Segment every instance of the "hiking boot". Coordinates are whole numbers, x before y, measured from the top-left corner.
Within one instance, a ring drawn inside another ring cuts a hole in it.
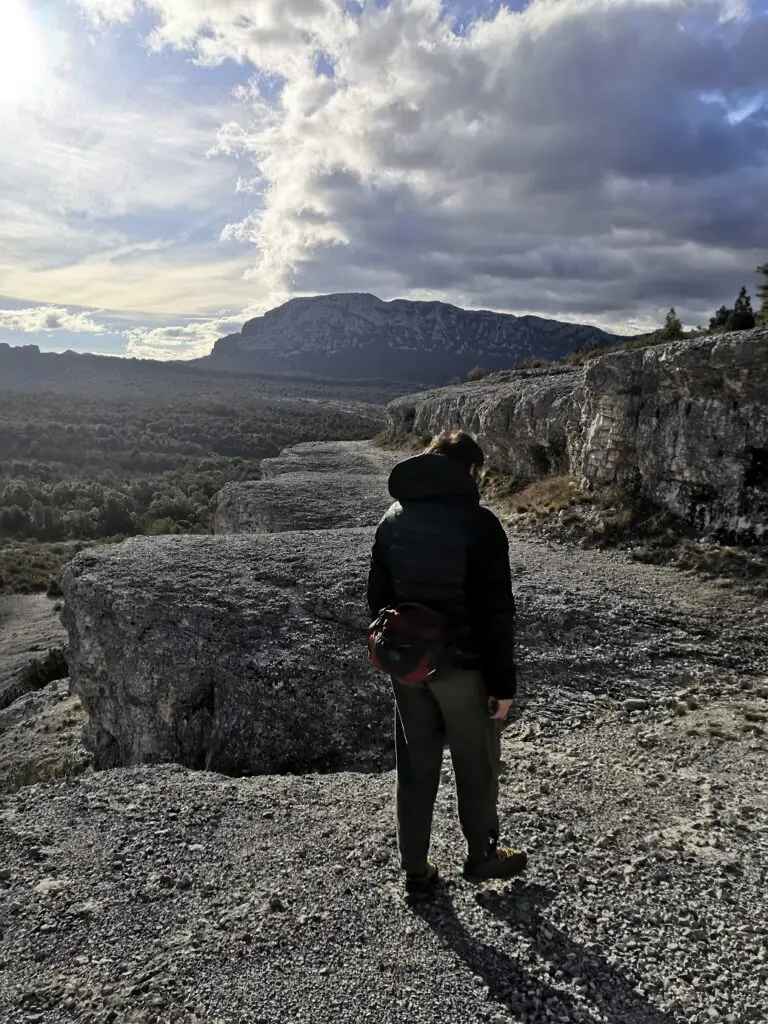
[[[422,874],[418,875],[407,875],[405,883],[405,891],[408,902],[418,902],[429,899],[434,891],[439,879],[438,867],[428,860],[427,870]]]
[[[489,849],[485,857],[481,860],[467,860],[464,865],[463,874],[464,878],[469,881],[482,881],[490,879],[506,879],[514,877],[524,872],[527,866],[527,852],[506,847],[501,847],[494,844]]]

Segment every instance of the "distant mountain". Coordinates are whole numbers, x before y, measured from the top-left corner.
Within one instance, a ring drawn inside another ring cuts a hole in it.
[[[339,378],[376,378],[406,380],[427,384],[445,383],[455,376],[464,377],[468,371],[479,364],[488,372],[509,368],[529,356],[557,360],[574,349],[589,344],[610,345],[624,339],[591,326],[485,311],[467,310],[443,303],[400,300],[385,302],[370,294],[341,293],[292,300],[244,324],[241,332],[218,340],[209,356],[195,361],[196,365],[242,372],[291,372]]]

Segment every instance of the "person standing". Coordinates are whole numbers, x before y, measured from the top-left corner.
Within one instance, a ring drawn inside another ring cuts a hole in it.
[[[515,605],[512,591],[507,536],[495,514],[481,506],[477,481],[485,459],[481,447],[467,434],[460,432],[439,434],[422,454],[407,459],[393,468],[388,487],[394,502],[377,528],[371,559],[366,600],[373,619],[384,610],[413,603],[441,614],[449,629],[449,641],[434,673],[426,682],[407,682],[394,676],[398,846],[409,899],[428,898],[439,878],[438,868],[428,859],[434,804],[438,791],[444,744],[448,744],[454,768],[460,824],[468,847],[462,875],[470,881],[513,877],[526,869],[526,852],[499,845],[498,796],[501,730],[516,693],[516,669],[514,657]]]

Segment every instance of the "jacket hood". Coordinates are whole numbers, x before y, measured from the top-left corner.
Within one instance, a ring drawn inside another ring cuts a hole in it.
[[[389,478],[389,494],[398,502],[461,498],[479,501],[479,494],[476,482],[466,468],[458,461],[448,456],[437,454],[422,454],[408,459],[395,466]]]

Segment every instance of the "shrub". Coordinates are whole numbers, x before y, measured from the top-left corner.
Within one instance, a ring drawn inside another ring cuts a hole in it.
[[[146,532],[149,536],[169,535],[180,534],[185,532],[183,527],[173,519],[169,517],[164,517],[152,521],[148,524]]]
[[[532,511],[543,514],[558,512],[576,505],[592,501],[591,497],[584,492],[576,479],[567,475],[545,476],[517,490],[511,497],[512,508],[517,512]]]

